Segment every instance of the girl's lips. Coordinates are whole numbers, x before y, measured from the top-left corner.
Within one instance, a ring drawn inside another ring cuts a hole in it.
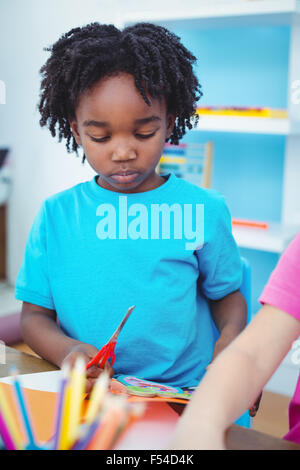
[[[133,182],[136,178],[137,178],[138,174],[137,172],[129,172],[131,173],[127,173],[121,174],[123,173],[115,174],[111,175],[111,179],[112,179],[117,182],[120,183],[124,184]]]

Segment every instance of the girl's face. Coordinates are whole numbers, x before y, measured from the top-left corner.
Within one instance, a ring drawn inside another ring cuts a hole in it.
[[[148,191],[161,185],[165,181],[154,171],[161,157],[166,138],[170,137],[173,128],[175,117],[167,114],[165,100],[154,99],[147,95],[152,106],[147,105],[136,88],[133,75],[122,73],[115,76],[106,77],[98,82],[91,90],[87,91],[81,95],[76,110],[76,119],[70,123],[77,144],[82,146],[89,164],[99,174],[98,185],[110,190],[124,193]]]

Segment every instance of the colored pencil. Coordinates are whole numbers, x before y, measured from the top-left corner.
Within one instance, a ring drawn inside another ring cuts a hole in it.
[[[27,445],[29,449],[34,449],[38,448],[35,439],[33,429],[29,412],[28,408],[26,404],[24,395],[18,379],[18,371],[14,366],[11,370],[11,375],[13,379],[13,384],[17,401],[24,426],[25,431],[27,435],[28,441]]]
[[[133,403],[131,404],[127,403],[126,406],[126,414],[116,430],[116,432],[113,437],[109,445],[109,449],[112,449],[115,445],[119,438],[128,427],[135,421],[141,417],[144,412],[145,408],[145,403]]]
[[[13,440],[9,430],[7,426],[1,411],[0,412],[0,435],[2,438],[4,445],[7,450],[15,450],[17,449],[15,444]]]
[[[71,374],[71,381],[70,406],[70,410],[69,419],[67,427],[67,437],[69,446],[75,442],[77,436],[81,418],[82,407],[84,395],[86,374],[85,376],[85,362],[83,358],[79,357],[76,362]]]
[[[84,424],[82,425],[80,430],[78,434],[78,438],[74,445],[73,444],[72,450],[82,450],[86,449],[94,435],[98,429],[101,424],[101,419],[99,415],[95,420],[88,425]]]
[[[0,383],[0,409],[7,428],[14,444],[15,448],[20,449],[24,448],[24,440],[22,437],[20,430],[19,430],[11,411],[8,406],[6,398]]]
[[[57,407],[56,420],[54,432],[54,436],[53,449],[58,449],[61,432],[64,404],[66,395],[65,390],[66,392],[66,387],[69,380],[70,372],[70,368],[69,364],[64,364],[62,368],[62,379],[60,385],[60,390],[58,396],[58,403]]]
[[[66,385],[64,396],[64,403],[62,413],[61,422],[60,435],[58,441],[58,449],[63,450],[67,450],[68,448],[69,441],[68,440],[68,427],[70,412],[70,403],[71,387],[69,381]]]
[[[113,397],[109,400],[107,400],[108,405],[102,421],[101,426],[98,431],[92,439],[87,449],[93,448],[93,444],[94,438],[98,450],[108,450],[116,435],[126,416],[126,399],[121,396],[117,397]]]
[[[108,386],[109,386],[110,378],[108,373],[105,369],[99,377],[96,382],[94,386],[89,400],[89,404],[84,418],[86,423],[89,424],[93,421],[101,409],[105,395],[107,394]]]

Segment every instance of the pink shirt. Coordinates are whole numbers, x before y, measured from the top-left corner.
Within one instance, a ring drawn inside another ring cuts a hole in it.
[[[260,298],[260,302],[268,304],[278,308],[286,312],[300,321],[300,232],[286,250],[280,259],[278,264],[272,273],[268,282]],[[300,374],[295,393],[289,407],[289,417],[290,431],[284,438],[299,443],[300,443]]]

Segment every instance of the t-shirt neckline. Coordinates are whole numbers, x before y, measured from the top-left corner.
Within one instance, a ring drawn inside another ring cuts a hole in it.
[[[151,190],[142,192],[130,193],[125,193],[113,191],[104,188],[98,185],[97,179],[100,175],[95,175],[92,180],[88,182],[88,188],[91,195],[98,200],[104,198],[118,198],[121,196],[126,196],[132,199],[146,199],[151,198],[157,195],[165,194],[171,190],[177,182],[177,177],[172,173],[160,175],[166,179],[166,180],[163,184]]]

